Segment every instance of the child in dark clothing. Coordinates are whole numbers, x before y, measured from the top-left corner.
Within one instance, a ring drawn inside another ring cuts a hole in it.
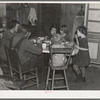
[[[74,46],[78,49],[79,49],[79,51],[77,55],[73,58],[73,68],[77,75],[77,81],[81,81],[80,80],[84,82],[86,81],[86,80],[85,76],[86,78],[85,73],[85,67],[89,65],[90,61],[90,59],[88,47],[87,32],[87,31],[86,27],[82,26],[79,26],[76,30],[77,32],[75,36],[75,37],[78,41],[77,40],[78,44]]]

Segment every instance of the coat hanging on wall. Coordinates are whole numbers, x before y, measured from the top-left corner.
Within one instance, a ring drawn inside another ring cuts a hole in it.
[[[30,24],[34,26],[35,24],[35,20],[37,20],[37,17],[36,12],[34,8],[30,8],[30,10],[28,18],[28,20],[32,23]]]

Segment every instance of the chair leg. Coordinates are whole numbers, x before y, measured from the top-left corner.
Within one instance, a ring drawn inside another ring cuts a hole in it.
[[[39,81],[37,68],[36,69],[36,79],[37,89],[39,89]]]
[[[9,74],[10,72],[10,77],[13,78],[13,72],[11,68],[10,67]]]
[[[67,87],[67,90],[69,90],[68,81],[67,82],[66,70],[63,70],[64,72],[65,83]]]
[[[54,69],[53,71],[52,81],[52,85],[51,90],[53,90],[54,83],[55,71]]]
[[[24,80],[26,80],[26,75],[23,76]]]
[[[46,83],[46,87],[45,90],[47,90],[49,81],[50,70],[50,66],[48,69],[48,70]]]
[[[24,79],[23,78],[22,73],[20,73],[20,80]]]

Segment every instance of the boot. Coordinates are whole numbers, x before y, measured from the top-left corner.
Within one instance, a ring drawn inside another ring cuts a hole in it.
[[[82,80],[82,75],[80,73],[78,76],[77,74],[76,82],[81,82]]]
[[[86,78],[84,77],[82,77],[82,82],[86,82]]]

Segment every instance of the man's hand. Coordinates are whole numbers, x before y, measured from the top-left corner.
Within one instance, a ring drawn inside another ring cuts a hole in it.
[[[41,43],[43,42],[39,39],[37,39],[37,43],[43,44]]]

